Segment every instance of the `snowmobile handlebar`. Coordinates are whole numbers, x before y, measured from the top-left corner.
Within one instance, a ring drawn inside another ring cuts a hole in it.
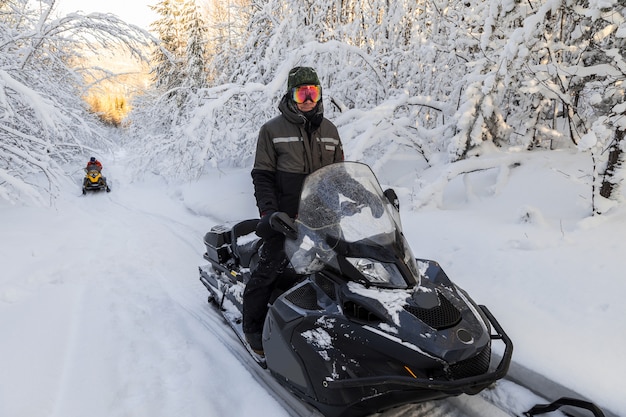
[[[271,229],[286,236],[288,238],[294,240],[297,238],[297,231],[294,220],[286,213],[282,212],[276,212],[271,215],[269,221]]]
[[[327,388],[338,389],[363,386],[371,386],[389,384],[403,385],[408,386],[439,390],[444,392],[449,391],[461,391],[467,394],[476,394],[488,385],[505,376],[508,370],[512,356],[513,345],[511,340],[486,306],[478,305],[491,324],[496,333],[490,335],[492,340],[501,340],[505,346],[505,351],[496,369],[492,372],[474,376],[453,380],[436,380],[429,378],[417,378],[393,375],[374,377],[355,378],[324,382]]]

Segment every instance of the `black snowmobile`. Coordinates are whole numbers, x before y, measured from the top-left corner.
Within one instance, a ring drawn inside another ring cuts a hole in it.
[[[85,194],[89,191],[103,191],[110,192],[111,190],[107,183],[106,178],[102,174],[100,170],[96,169],[89,169],[85,168],[85,176],[83,180],[82,193]]]
[[[366,164],[344,162],[327,166],[308,176],[303,187],[297,221],[282,213],[274,213],[270,223],[273,229],[285,234],[285,251],[290,261],[290,268],[273,297],[263,331],[264,358],[257,357],[258,362],[289,390],[327,416],[363,416],[405,404],[465,394],[476,394],[507,374],[513,350],[512,342],[486,307],[475,303],[466,292],[453,283],[436,261],[415,258],[402,232],[397,201],[393,189],[383,192],[374,174]],[[254,265],[261,242],[254,232],[258,220],[254,219],[231,225],[214,226],[205,236],[205,259],[211,263],[200,268],[200,279],[210,292],[209,301],[216,305],[245,345],[241,329],[242,293]],[[502,356],[498,359],[492,354],[492,343],[500,343]]]

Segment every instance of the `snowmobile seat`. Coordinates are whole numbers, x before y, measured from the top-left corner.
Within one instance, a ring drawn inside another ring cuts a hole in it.
[[[233,226],[231,233],[231,249],[235,257],[239,259],[240,266],[247,268],[250,264],[251,259],[257,252],[262,243],[260,238],[255,233],[259,219],[251,219],[240,222]]]

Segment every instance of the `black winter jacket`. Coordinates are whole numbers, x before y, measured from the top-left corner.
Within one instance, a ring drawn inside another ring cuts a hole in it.
[[[294,103],[285,94],[279,105],[280,115],[265,123],[260,129],[252,175],[257,206],[261,215],[273,211],[282,211],[295,218],[297,214],[300,195],[305,176],[321,167],[344,160],[342,145],[336,126],[323,116],[323,106],[321,100],[313,111],[315,115],[308,118],[297,110]]]

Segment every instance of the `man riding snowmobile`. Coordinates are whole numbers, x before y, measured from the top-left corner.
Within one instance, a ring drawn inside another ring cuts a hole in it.
[[[95,191],[106,190],[106,192],[111,192],[110,188],[107,183],[106,177],[102,176],[102,163],[92,156],[88,162],[85,168],[85,175],[82,188],[82,193],[85,194],[89,191]]]
[[[260,129],[252,175],[257,204],[261,218],[256,230],[257,235],[264,239],[258,264],[243,294],[244,313],[243,318],[243,329],[249,344],[259,354],[263,353],[261,334],[269,300],[277,279],[280,277],[287,264],[283,249],[284,237],[269,228],[269,218],[275,212],[285,212],[291,217],[296,217],[298,200],[304,179],[307,175],[324,166],[344,159],[341,141],[336,126],[323,116],[322,91],[319,79],[314,69],[307,67],[296,67],[289,71],[287,90],[278,107],[282,113],[263,125]]]
[[[102,170],[102,166],[101,162],[94,157],[90,157],[90,159],[87,163],[86,167],[86,171],[96,170],[101,172]]]

